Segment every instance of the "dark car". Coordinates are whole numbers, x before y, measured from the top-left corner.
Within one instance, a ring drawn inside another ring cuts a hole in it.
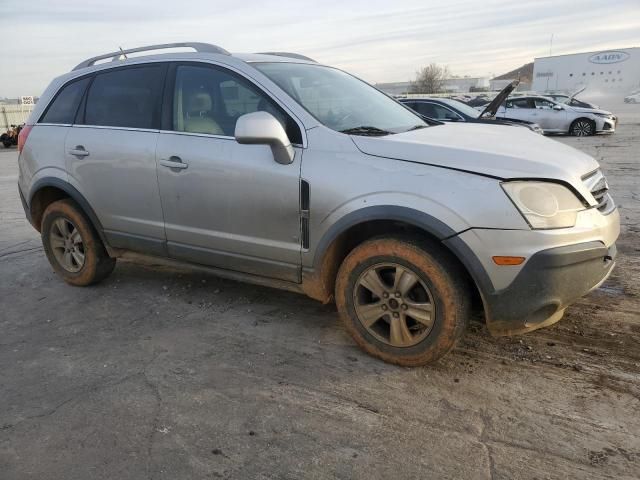
[[[542,134],[543,132],[539,125],[532,122],[517,119],[503,118],[496,118],[496,113],[498,108],[515,88],[518,85],[516,80],[503,89],[482,111],[477,110],[466,104],[459,101],[447,98],[405,98],[399,100],[405,105],[425,117],[439,121],[450,122],[487,123],[493,124],[525,126],[537,133]]]

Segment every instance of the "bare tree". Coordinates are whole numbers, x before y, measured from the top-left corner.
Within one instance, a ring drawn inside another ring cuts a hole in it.
[[[445,78],[446,79],[450,77],[450,72],[448,66],[441,66],[432,62],[431,64],[416,72],[416,79],[410,85],[410,93],[423,93],[427,94],[434,93],[439,93],[443,90]]]

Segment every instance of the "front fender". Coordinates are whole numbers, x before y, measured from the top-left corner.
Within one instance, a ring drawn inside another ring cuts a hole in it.
[[[356,225],[378,220],[403,222],[423,230],[440,240],[453,236],[458,232],[446,223],[432,215],[423,212],[410,207],[384,204],[366,206],[356,210],[349,211],[347,205],[325,218],[324,223],[329,226],[313,246],[313,253],[309,266],[318,266],[324,257],[329,247],[340,235]],[[345,209],[349,213],[344,213]]]

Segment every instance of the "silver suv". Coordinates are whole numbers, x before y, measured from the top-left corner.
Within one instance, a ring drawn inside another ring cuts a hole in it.
[[[568,305],[603,282],[613,269],[620,218],[598,164],[592,157],[527,130],[497,125],[428,123],[404,106],[350,74],[292,53],[233,54],[211,44],[163,44],[90,58],[49,84],[19,138],[19,188],[27,218],[41,234],[46,254],[55,271],[69,284],[86,286],[109,276],[118,258],[143,254],[207,266],[222,276],[298,291],[324,303],[334,300],[346,328],[363,350],[388,362],[420,366],[449,352],[464,331],[474,296],[482,302],[487,325],[494,335],[520,334],[558,321]],[[126,58],[133,53],[170,47],[192,47],[196,53],[166,53]]]

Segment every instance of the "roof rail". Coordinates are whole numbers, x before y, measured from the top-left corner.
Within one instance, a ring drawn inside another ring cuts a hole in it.
[[[97,61],[110,58],[114,61],[119,60],[121,56],[132,53],[155,50],[184,47],[191,48],[198,52],[209,53],[213,53],[226,55],[230,55],[230,53],[224,49],[213,44],[193,42],[181,42],[179,43],[174,43],[153,45],[117,51],[90,58],[80,63],[73,69],[74,71],[94,65]]]
[[[257,54],[279,56],[293,58],[301,60],[310,61],[316,63],[317,63],[315,60],[309,57],[300,54],[288,52],[257,52]]]

